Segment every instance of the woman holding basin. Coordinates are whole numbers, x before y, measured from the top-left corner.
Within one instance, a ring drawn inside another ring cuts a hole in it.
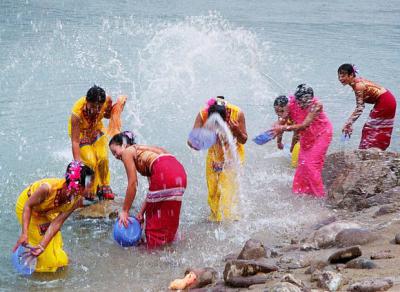
[[[137,173],[149,178],[149,189],[144,202],[139,212],[136,216],[139,222],[145,221],[145,227],[146,243],[148,248],[155,248],[171,242],[174,240],[179,224],[180,213],[182,197],[187,185],[187,181],[185,169],[177,159],[171,154],[161,147],[136,144],[135,135],[129,131],[125,131],[117,134],[110,140],[109,145],[111,151],[115,158],[122,161],[125,167],[128,180],[128,185],[126,190],[126,194],[121,213],[119,215],[119,223],[127,227],[131,220],[129,217],[129,211],[136,196],[138,179],[137,178]]]

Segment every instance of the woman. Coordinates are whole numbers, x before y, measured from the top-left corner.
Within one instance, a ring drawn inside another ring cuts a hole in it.
[[[288,107],[289,99],[284,95],[282,95],[277,97],[274,101],[274,110],[278,117],[278,124],[281,120],[287,124],[285,125],[293,125],[293,121],[287,118]],[[290,149],[291,157],[291,164],[293,168],[296,168],[298,164],[298,155],[300,146],[298,142],[298,134],[295,130],[293,133]],[[283,150],[284,146],[282,142],[282,134],[277,136],[277,145],[278,149]]]
[[[137,189],[137,171],[143,176],[148,177],[149,183],[149,190],[140,211],[136,217],[141,223],[145,219],[145,228],[146,240],[148,248],[152,248],[160,246],[173,241],[179,225],[179,221],[182,197],[187,184],[186,174],[184,168],[175,157],[162,148],[155,146],[139,145],[135,143],[135,137],[132,132],[126,131],[116,135],[110,140],[109,145],[111,151],[115,158],[121,160],[124,164],[127,175],[128,181],[124,203],[119,218],[120,224],[128,225],[129,211],[135,198]]]
[[[210,213],[209,220],[215,222],[220,222],[223,220],[238,220],[237,208],[239,197],[239,181],[240,169],[244,162],[245,158],[245,150],[244,145],[247,140],[247,133],[244,113],[240,108],[226,101],[223,96],[217,96],[216,98],[212,98],[208,101],[206,106],[197,114],[194,124],[193,129],[205,127],[207,128],[209,119],[212,115],[218,115],[231,133],[234,139],[235,150],[219,139],[207,152],[206,165],[206,176],[208,191],[208,204],[210,208]],[[188,140],[187,144],[193,149],[198,150]],[[235,159],[235,151],[237,154],[237,159]],[[221,123],[219,126],[224,127]]]
[[[114,195],[110,187],[110,179],[108,155],[106,130],[102,121],[103,118],[109,119],[111,115],[112,105],[112,101],[102,88],[95,85],[88,90],[87,95],[82,97],[74,104],[69,122],[69,132],[71,137],[72,147],[72,151],[74,160],[81,161],[93,169],[95,173],[94,182],[92,187],[86,195],[88,199],[94,199],[96,195],[101,199],[114,199]]]
[[[295,131],[299,134],[300,147],[298,163],[293,182],[293,192],[297,194],[308,194],[317,197],[325,197],[325,192],[321,175],[325,156],[332,138],[332,126],[323,110],[322,104],[314,97],[313,89],[305,84],[300,84],[297,88],[294,96],[290,97],[286,116],[282,116],[280,124],[275,127],[276,136],[285,131]],[[290,119],[295,123],[292,125],[286,125],[288,119]]]
[[[40,180],[33,183],[22,192],[19,197],[16,204],[16,214],[19,221],[22,226],[22,231],[18,240],[13,249],[15,252],[20,245],[29,246],[31,255],[38,257],[35,272],[54,272],[60,267],[68,265],[68,257],[66,253],[63,249],[63,243],[60,229],[64,222],[75,209],[80,206],[86,187],[90,187],[91,180],[93,172],[90,168],[77,161],[73,161],[68,166],[66,171],[65,178],[49,178]]]
[[[365,79],[355,76],[357,72],[352,64],[342,64],[338,69],[338,80],[344,85],[350,85],[355,92],[356,102],[356,107],[352,114],[343,127],[342,131],[345,135],[350,136],[353,130],[352,126],[362,113],[365,107],[365,103],[374,104],[374,106],[369,115],[368,121],[364,124],[359,149],[366,149],[374,147],[385,150],[389,147],[393,128],[396,109],[396,100],[392,93],[383,87]]]

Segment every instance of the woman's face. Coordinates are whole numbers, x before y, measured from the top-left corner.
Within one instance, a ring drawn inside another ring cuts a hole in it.
[[[91,115],[95,115],[99,114],[103,105],[103,103],[91,102],[87,102],[86,106],[87,110],[87,112]]]
[[[124,146],[118,145],[114,143],[110,145],[110,149],[113,155],[116,159],[121,160],[122,158],[122,153],[125,148]]]
[[[275,113],[276,113],[279,118],[283,118],[283,119],[287,117],[288,115],[288,107],[286,106],[274,106]]]
[[[339,72],[338,75],[338,79],[342,84],[343,85],[348,85],[353,81],[354,77],[353,75],[348,74],[344,72]]]

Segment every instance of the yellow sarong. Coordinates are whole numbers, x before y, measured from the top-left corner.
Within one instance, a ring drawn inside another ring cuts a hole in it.
[[[220,144],[213,145],[208,151],[206,162],[206,175],[208,191],[208,203],[211,213],[209,217],[209,221],[221,221],[224,219],[232,220],[233,219],[238,219],[237,206],[239,199],[239,167],[243,164],[245,157],[244,145],[237,142],[236,145],[237,156],[236,166],[230,149],[226,149],[225,154]],[[226,104],[228,117],[231,121],[237,121],[240,110],[236,105]],[[207,109],[199,112],[204,123],[208,117]]]
[[[72,208],[79,197],[70,202],[59,202],[57,194],[66,180],[54,178],[52,179],[43,179],[32,184],[23,191],[18,198],[16,204],[16,215],[19,222],[22,226],[22,217],[25,204],[29,198],[29,196],[35,192],[38,187],[43,184],[48,184],[50,187],[50,192],[48,197],[39,205],[34,207],[32,211],[31,218],[28,229],[28,243],[33,246],[39,245],[46,231],[52,220],[54,220],[60,212],[67,212]],[[66,253],[63,249],[63,242],[61,232],[59,230],[49,243],[42,254],[37,259],[36,272],[55,272],[59,267],[68,266],[68,257]]]

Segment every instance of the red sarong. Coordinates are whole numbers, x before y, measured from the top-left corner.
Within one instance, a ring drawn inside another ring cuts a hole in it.
[[[179,224],[181,202],[187,183],[186,173],[183,167],[172,154],[158,157],[153,163],[149,180],[149,191],[146,198],[145,223],[145,229],[147,248],[154,248],[171,242],[174,240]]]
[[[394,119],[396,110],[396,99],[390,91],[387,91],[379,97],[373,108],[370,113],[368,121],[364,125],[363,127],[361,140],[359,145],[359,149],[366,149],[374,147],[379,148],[385,150],[389,147],[394,123]]]

